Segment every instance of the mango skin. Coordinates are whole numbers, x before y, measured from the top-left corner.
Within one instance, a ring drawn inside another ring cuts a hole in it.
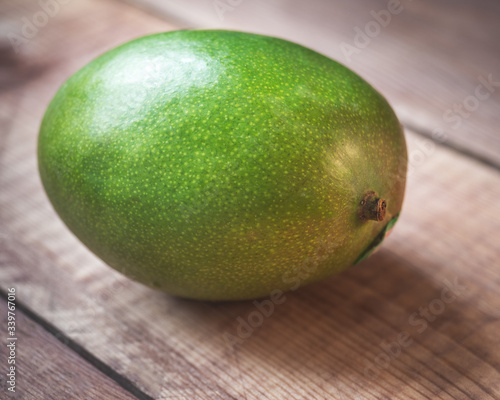
[[[233,31],[175,31],[138,38],[102,55],[76,73],[60,88],[47,110],[41,126],[38,147],[40,177],[51,203],[68,228],[93,252],[112,267],[135,280],[175,295],[202,300],[241,300],[267,296],[271,291],[294,289],[343,270],[359,260],[392,218],[399,214],[403,200],[407,164],[406,145],[401,126],[387,101],[359,76],[337,62],[297,44],[275,38]],[[365,191],[373,190],[388,201],[385,221],[360,221],[358,210]]]

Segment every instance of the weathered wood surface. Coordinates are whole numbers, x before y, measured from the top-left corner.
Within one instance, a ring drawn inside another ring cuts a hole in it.
[[[56,399],[117,399],[130,400],[136,398],[68,347],[69,340],[65,335],[54,331],[50,333],[23,313],[18,307],[14,310],[16,327],[15,336],[18,341],[11,341],[15,346],[6,347],[7,308],[6,295],[0,301],[0,320],[2,324],[2,345],[0,349],[0,357],[2,361],[0,381],[1,398],[16,398],[25,400]],[[15,368],[16,383],[14,392],[8,391],[6,387],[14,387],[6,383],[7,371],[11,366]],[[6,364],[10,356],[14,363]]]
[[[393,106],[404,124],[430,137],[436,132],[447,132],[447,144],[500,167],[500,136],[497,129],[500,124],[500,33],[500,2],[493,0],[468,1],[398,0],[337,0],[333,1],[321,0],[183,0],[127,0],[170,17],[176,17],[183,27],[236,29],[277,36],[292,40],[317,50],[343,63],[358,72],[385,95]],[[494,83],[478,89],[489,76]]]
[[[16,55],[2,44],[0,85],[0,290],[16,286],[19,302],[48,326],[55,327],[67,341],[90,356],[86,358],[119,382],[131,382],[128,388],[140,398],[171,399],[333,399],[500,399],[500,279],[499,262],[500,216],[497,211],[500,192],[500,176],[496,170],[409,131],[410,173],[404,211],[393,234],[376,255],[345,273],[289,294],[258,327],[243,332],[240,344],[228,346],[227,333],[237,337],[240,324],[258,309],[252,302],[213,304],[176,299],[131,282],[99,261],[68,232],[51,208],[43,192],[36,169],[36,140],[38,127],[46,105],[62,81],[97,54],[134,36],[178,27],[119,2],[90,0],[69,3]],[[32,14],[36,5],[21,10],[10,2],[2,3],[3,13]],[[20,381],[20,389],[42,392],[48,389],[35,382]],[[76,375],[87,363],[83,357],[79,363],[66,363],[67,369]],[[37,331],[28,320],[22,324],[26,332]],[[117,386],[102,379],[98,383],[110,390]],[[45,398],[69,398],[45,391]],[[400,345],[392,344],[386,356],[383,349],[399,339]],[[47,384],[61,385],[47,375]],[[394,81],[403,84],[405,79],[395,76]],[[60,349],[74,356],[73,350]]]
[[[256,308],[252,303],[210,304],[176,299],[130,282],[98,261],[65,230],[45,200],[34,172],[34,160],[20,159],[6,168],[20,184],[4,186],[17,202],[1,203],[11,218],[2,222],[10,235],[2,241],[2,285],[16,285],[24,303],[92,354],[154,398],[326,398],[393,398],[494,399],[500,397],[499,308],[498,234],[500,226],[495,200],[499,194],[500,179],[495,171],[437,146],[428,158],[411,176],[404,213],[395,232],[380,252],[362,264],[336,277],[287,295],[284,304],[275,306],[274,313],[241,344],[229,348],[224,338],[226,332],[237,335],[238,317],[246,319]],[[386,362],[381,345],[395,341],[402,332],[408,332],[413,342],[383,369],[366,369],[373,364]],[[424,323],[422,317],[410,320],[412,314],[430,305],[437,314],[434,321]],[[446,281],[456,284],[458,295],[444,294],[449,303],[439,304]],[[410,149],[418,148],[419,139],[411,135]],[[478,201],[469,205],[465,199],[474,199]]]

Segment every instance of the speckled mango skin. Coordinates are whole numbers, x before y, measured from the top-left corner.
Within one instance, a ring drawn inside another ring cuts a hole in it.
[[[400,124],[386,100],[359,76],[331,59],[296,44],[276,38],[231,31],[176,31],[139,38],[108,52],[81,69],[62,86],[50,104],[42,123],[38,144],[39,172],[49,199],[64,222],[83,243],[110,266],[137,281],[175,295],[203,300],[237,300],[263,297],[275,290],[286,290],[314,282],[352,265],[402,207],[407,161],[405,140]],[[375,191],[388,202],[385,221],[361,221],[358,215],[359,204],[367,190]]]

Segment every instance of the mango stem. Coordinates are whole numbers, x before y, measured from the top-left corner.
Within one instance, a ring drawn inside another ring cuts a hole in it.
[[[387,204],[385,199],[380,198],[376,192],[372,191],[367,191],[364,196],[360,203],[359,212],[360,219],[363,221],[373,220],[376,221],[382,221],[385,219],[386,211]]]

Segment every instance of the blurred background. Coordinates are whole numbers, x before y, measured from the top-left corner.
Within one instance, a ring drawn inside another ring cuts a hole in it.
[[[0,0],[0,296],[0,332],[6,332],[7,288],[16,287],[19,345],[18,364],[24,372],[17,379],[21,399],[113,399],[230,399],[297,398],[317,399],[387,398],[500,399],[500,362],[500,215],[497,208],[500,192],[500,2],[496,0],[130,0]],[[37,172],[36,147],[39,125],[49,101],[66,79],[98,55],[136,37],[157,32],[187,28],[232,29],[276,36],[300,43],[341,62],[362,76],[387,98],[403,124],[409,147],[409,170],[405,204],[396,228],[375,256],[339,275],[295,292],[236,348],[228,348],[222,335],[237,332],[241,320],[256,310],[252,302],[216,304],[178,300],[133,283],[102,263],[72,236],[55,214],[43,192]],[[415,326],[410,318],[438,303],[443,289],[452,286],[457,292],[456,299]],[[7,348],[0,346],[0,399],[4,394]],[[409,332],[412,344],[403,349],[394,345],[402,333]]]
[[[0,5],[0,85],[4,90],[22,84],[43,74],[58,73],[47,95],[53,94],[56,86],[95,56],[134,37],[160,31],[191,28],[234,29],[276,36],[303,44],[343,63],[365,78],[388,98],[404,125],[428,137],[446,139],[446,144],[496,166],[500,165],[500,138],[495,127],[500,125],[500,90],[487,90],[480,100],[475,95],[476,87],[491,75],[493,80],[500,81],[500,3],[493,0],[470,1],[464,0],[422,1],[408,0],[373,1],[281,0],[264,1],[254,0],[136,0],[99,2],[95,0],[3,0]],[[144,13],[152,17],[145,19]]]

